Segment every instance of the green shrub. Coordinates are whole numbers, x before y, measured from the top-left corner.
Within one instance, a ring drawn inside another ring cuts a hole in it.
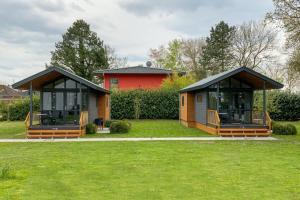
[[[179,115],[179,107],[178,109],[179,101],[179,95],[178,91],[158,90],[133,90],[129,91],[113,91],[111,94],[111,115],[112,119],[133,119],[137,118],[142,119],[177,119]]]
[[[30,109],[30,101],[29,97],[26,97],[26,98],[9,103],[1,103],[0,106],[0,119],[1,121],[6,120],[14,121],[19,120],[25,120],[26,117]],[[33,96],[33,111],[40,111],[40,98],[37,94],[36,96]]]
[[[10,179],[15,177],[15,174],[12,169],[9,165],[5,165],[2,167],[0,167],[0,179]]]
[[[295,121],[300,119],[300,94],[284,92],[280,91],[268,91],[267,94],[267,110],[269,111],[271,119],[278,121]],[[262,96],[261,92],[255,92],[254,99],[254,107],[258,109],[262,110],[263,103]]]
[[[115,122],[117,120],[106,120],[104,124],[104,128],[105,127],[109,128],[112,122]]]
[[[110,128],[110,133],[114,134],[117,133],[128,133],[131,127],[131,124],[127,121],[115,121],[111,123]]]
[[[280,135],[295,135],[297,134],[297,130],[295,126],[291,124],[285,124],[277,123],[273,123],[273,129],[272,127],[273,133],[273,134]]]
[[[97,133],[97,126],[95,124],[91,123],[90,123],[86,125],[86,134],[93,134]]]

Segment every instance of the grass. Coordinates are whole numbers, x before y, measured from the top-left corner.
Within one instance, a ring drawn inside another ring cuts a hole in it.
[[[25,138],[25,126],[24,121],[3,121],[5,122],[0,122],[0,138],[5,138],[9,139],[16,138]]]
[[[132,127],[128,134],[100,134],[86,135],[86,137],[187,137],[208,136],[212,136],[205,132],[195,128],[188,128],[180,124],[179,124],[178,120],[129,120],[132,125]]]
[[[213,142],[187,141],[133,142],[102,142],[56,143],[0,143],[0,168],[5,170],[5,166],[9,166],[13,171],[13,178],[0,179],[0,200],[5,199],[106,199],[189,199],[270,199],[274,200],[281,199],[300,199],[300,143],[299,136],[276,136],[284,139],[277,141],[217,141]],[[172,123],[165,120],[165,124],[157,120],[154,124],[149,121],[147,126],[142,124],[138,121],[134,121],[135,127],[130,134],[139,135],[143,127],[148,127],[143,134],[149,135],[156,130],[163,134],[167,133]],[[196,132],[190,133],[180,126],[174,125],[176,131],[172,135],[178,134],[182,131],[190,136],[194,134],[203,134]],[[297,127],[300,133],[300,122],[293,122]]]
[[[0,144],[0,164],[10,163],[14,167],[16,174],[14,179],[0,180],[0,199],[126,199],[229,199],[300,199],[300,145],[286,141],[274,142],[199,142],[188,141],[181,142],[109,142],[101,143],[97,142],[67,143],[12,143]]]

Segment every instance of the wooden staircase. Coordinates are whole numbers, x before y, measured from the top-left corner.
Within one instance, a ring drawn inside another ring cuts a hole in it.
[[[272,133],[272,121],[270,117],[268,112],[266,112],[266,126],[258,127],[260,128],[234,127],[222,127],[220,122],[219,113],[215,110],[208,110],[207,117],[208,123],[211,127],[209,128],[215,130],[210,130],[211,133],[221,136],[270,136]]]
[[[265,128],[221,128],[217,130],[218,132],[217,134],[221,136],[269,136],[271,135],[271,131],[269,129]]]
[[[85,127],[88,122],[88,113],[88,111],[81,112],[80,117],[79,126],[74,126],[74,129],[70,128],[66,129],[60,128],[59,129],[54,127],[48,128],[42,127],[44,128],[36,129],[37,128],[33,129],[30,127],[30,116],[29,112],[28,114],[25,121],[26,131],[26,137],[29,139],[39,139],[58,138],[77,138],[81,136],[85,135]]]

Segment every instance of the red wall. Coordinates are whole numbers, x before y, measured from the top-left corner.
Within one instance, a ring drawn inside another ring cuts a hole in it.
[[[110,79],[113,78],[117,78],[119,81],[119,88],[120,90],[137,89],[155,89],[160,87],[162,83],[163,79],[167,78],[168,75],[162,74],[104,74],[104,85],[105,89],[110,89]]]

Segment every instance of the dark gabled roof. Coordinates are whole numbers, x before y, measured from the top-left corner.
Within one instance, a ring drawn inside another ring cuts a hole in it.
[[[20,97],[22,96],[22,92],[17,91],[10,87],[5,85],[0,85],[0,97],[4,97],[2,98],[9,97]]]
[[[284,85],[266,76],[246,67],[241,67],[237,68],[234,68],[230,70],[211,76],[201,80],[184,88],[179,91],[182,92],[188,92],[203,89],[220,81],[229,77],[237,75],[241,73],[245,73],[250,75],[249,76],[253,77],[258,80],[258,79],[264,81],[268,84],[267,89],[278,89],[283,88]],[[245,77],[246,76],[242,76],[245,78],[240,78],[247,81]]]
[[[23,89],[25,88],[23,87],[27,87],[27,90],[28,89],[27,85],[32,81],[36,80],[37,79],[42,79],[48,75],[49,75],[52,73],[60,74],[74,80],[83,84],[86,86],[98,91],[109,93],[109,91],[92,82],[77,75],[71,72],[60,67],[52,66],[40,72],[35,74],[16,83],[11,86],[16,89],[20,88]],[[57,76],[52,76],[55,77]]]
[[[135,66],[133,67],[128,67],[112,69],[98,70],[93,73],[97,74],[172,74],[172,70],[166,69],[149,67],[139,66]]]

